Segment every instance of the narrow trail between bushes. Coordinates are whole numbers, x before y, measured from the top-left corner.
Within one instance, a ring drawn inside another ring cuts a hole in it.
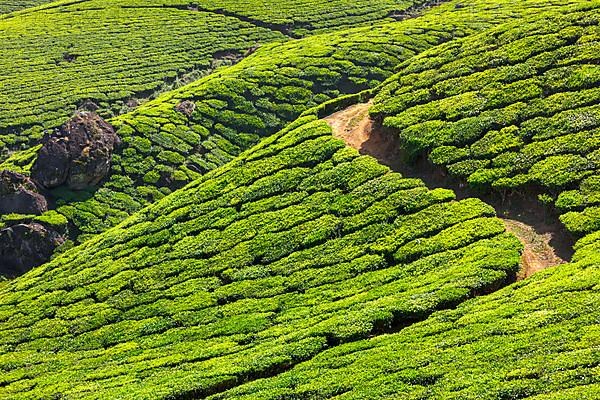
[[[458,199],[477,197],[496,208],[497,216],[502,219],[508,231],[512,233],[522,242],[524,249],[521,261],[522,268],[516,279],[523,279],[541,270],[568,262],[573,254],[573,240],[555,216],[541,205],[534,196],[514,196],[503,200],[496,194],[483,195],[471,189],[463,182],[458,181],[447,175],[442,168],[434,166],[426,160],[420,159],[413,163],[407,162],[405,153],[396,135],[370,118],[368,111],[372,102],[352,105],[323,119],[331,126],[335,137],[342,139],[350,146],[358,150],[360,154],[372,156],[380,162],[406,177],[419,178],[430,188],[442,188],[453,189]]]

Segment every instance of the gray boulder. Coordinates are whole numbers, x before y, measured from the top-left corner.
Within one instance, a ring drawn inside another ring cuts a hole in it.
[[[48,210],[48,205],[46,199],[39,191],[36,185],[31,179],[24,175],[6,170],[0,171],[0,214],[10,214],[10,213],[39,215]]]
[[[33,222],[31,223],[20,223],[0,230],[0,275],[11,278],[21,275],[35,267],[41,265],[49,260],[55,249],[66,241],[65,236],[52,228],[38,223]]]
[[[74,190],[81,190],[98,184],[109,173],[114,150],[121,142],[113,127],[96,114],[92,112],[78,112],[74,117],[62,126],[55,132],[45,137],[37,159],[32,168],[31,174],[34,181],[48,189],[60,186],[64,184]]]

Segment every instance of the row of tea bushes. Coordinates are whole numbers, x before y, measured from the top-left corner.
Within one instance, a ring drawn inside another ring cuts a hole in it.
[[[227,392],[210,397],[214,399],[259,400],[293,398],[387,399],[392,398],[415,399],[432,398],[455,399],[506,399],[529,398],[538,400],[559,399],[594,399],[600,397],[600,383],[598,375],[600,334],[598,323],[600,319],[600,263],[598,248],[584,255],[583,245],[575,262],[537,273],[528,279],[496,292],[464,303],[454,310],[436,312],[425,321],[405,328],[400,332],[342,345],[326,351],[288,371],[271,378],[259,379]]]
[[[164,85],[166,81],[173,81],[189,70],[211,71],[215,58],[241,56],[258,43],[286,39],[281,33],[230,17],[213,13],[171,8],[131,8],[98,0],[83,2],[60,2],[0,17],[0,68],[2,72],[0,79],[0,146],[15,149],[26,146],[42,137],[44,129],[54,128],[66,120],[77,107],[89,100],[107,109],[116,102],[150,95]]]
[[[577,236],[598,230],[600,226],[598,180],[600,141],[600,96],[599,37],[600,2],[587,2],[564,13],[551,13],[522,22],[504,25],[488,32],[436,48],[404,64],[377,97],[372,113],[384,117],[384,125],[396,130],[407,149],[415,155],[427,153],[433,163],[446,167],[451,174],[464,179],[474,188],[505,192],[530,190],[543,192],[543,201],[555,204],[566,227]]]

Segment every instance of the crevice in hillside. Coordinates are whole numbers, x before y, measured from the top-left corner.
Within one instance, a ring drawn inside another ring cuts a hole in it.
[[[473,197],[481,199],[495,208],[498,216],[503,220],[508,231],[516,235],[523,244],[522,269],[517,278],[524,278],[540,270],[569,261],[573,254],[574,239],[559,221],[555,211],[541,204],[537,199],[538,194],[533,189],[529,192],[516,192],[503,195],[493,191],[483,193],[472,189],[466,182],[450,177],[443,168],[434,165],[423,156],[412,159],[406,154],[397,135],[370,117],[368,111],[371,103],[361,103],[349,107],[323,119],[332,127],[335,136],[342,139],[350,146],[356,149],[362,154],[372,156],[380,162],[406,177],[422,179],[429,188],[443,188],[452,189],[459,200]]]
[[[448,2],[451,0],[429,0],[427,1],[421,2],[414,4],[406,9],[402,10],[395,10],[391,11],[388,15],[389,18],[392,18],[398,21],[402,21],[408,19],[415,18],[422,14],[422,12],[426,9],[438,6],[446,2]],[[456,8],[459,8],[460,3],[458,3]]]
[[[146,6],[142,5],[131,6],[123,5],[120,7],[125,9],[138,8],[159,8],[163,9],[168,8],[186,11],[201,12],[217,14],[223,16],[236,19],[254,25],[254,26],[279,32],[291,38],[300,38],[300,35],[294,34],[293,29],[311,29],[312,27],[308,25],[289,25],[273,23],[260,20],[239,14],[234,12],[219,8],[214,8],[214,9],[203,7],[198,4],[193,2],[186,5],[150,5]]]

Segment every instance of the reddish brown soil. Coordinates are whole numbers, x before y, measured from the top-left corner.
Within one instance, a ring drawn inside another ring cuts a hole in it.
[[[563,263],[569,260],[572,254],[573,241],[556,218],[535,200],[527,196],[503,199],[493,194],[483,195],[472,190],[462,182],[457,181],[446,175],[442,169],[434,166],[422,159],[412,163],[407,162],[405,154],[397,136],[370,119],[368,112],[371,103],[364,103],[351,106],[324,119],[332,128],[335,137],[342,139],[350,146],[358,150],[360,154],[372,156],[385,165],[407,177],[421,178],[430,188],[444,187],[454,190],[458,199],[469,197],[478,197],[495,207],[499,217],[503,219],[507,230],[515,235],[523,243],[522,268],[517,277],[523,279],[540,270]]]
[[[524,249],[521,260],[521,270],[516,279],[522,279],[528,277],[534,273],[550,267],[565,263],[566,261],[557,255],[555,250],[550,244],[553,238],[552,232],[539,233],[531,226],[519,221],[508,219],[503,219],[506,229],[517,237],[524,244]]]

